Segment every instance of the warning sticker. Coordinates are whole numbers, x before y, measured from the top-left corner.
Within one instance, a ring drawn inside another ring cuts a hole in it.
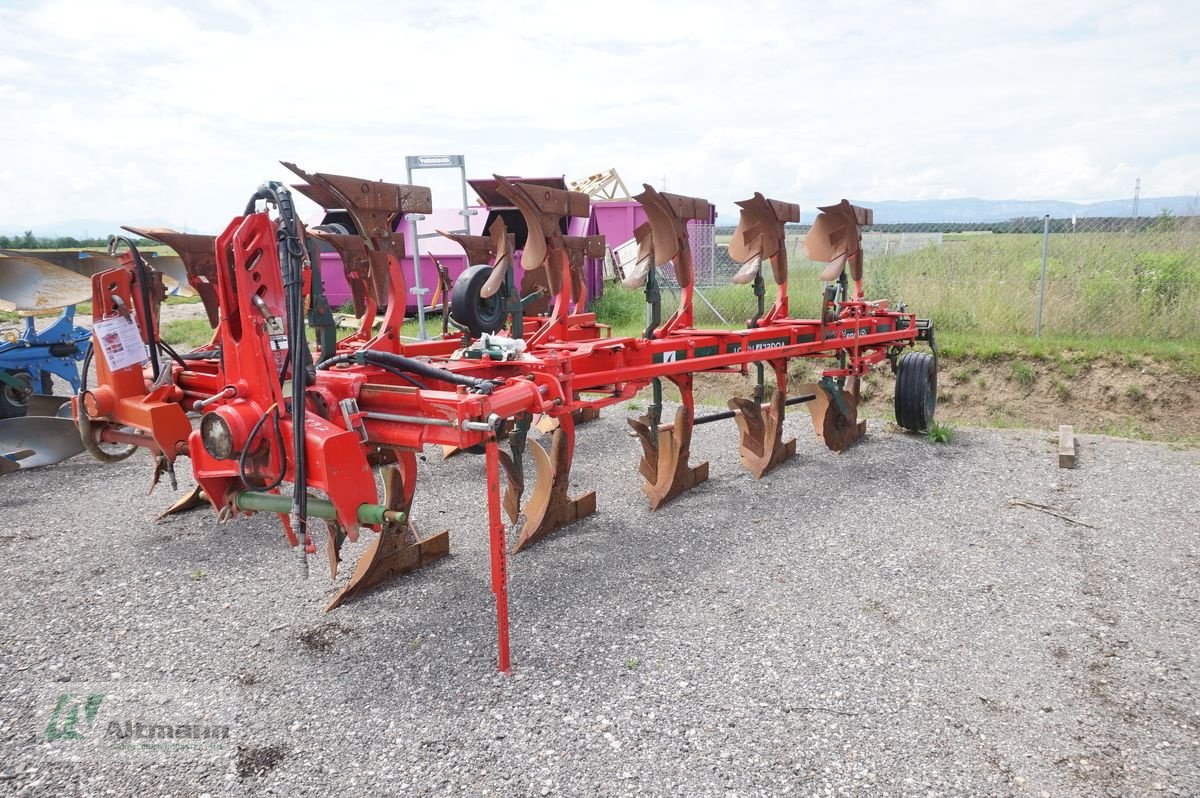
[[[120,316],[96,322],[93,326],[96,339],[110,370],[115,371],[142,364],[147,360],[146,347],[134,322],[129,318]]]

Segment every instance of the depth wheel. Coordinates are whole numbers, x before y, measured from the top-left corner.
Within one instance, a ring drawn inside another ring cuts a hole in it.
[[[21,389],[6,382],[0,384],[0,418],[12,418],[26,416],[29,398],[33,391],[33,381],[31,376],[26,370],[8,372],[9,376],[16,379],[22,385]]]
[[[492,267],[486,264],[480,264],[471,267],[461,273],[455,282],[452,292],[450,313],[453,320],[468,330],[473,337],[477,338],[484,333],[494,333],[502,328],[505,318],[501,292],[486,298],[482,296],[482,289],[492,273]]]
[[[937,378],[936,359],[932,354],[923,352],[909,352],[898,361],[895,394],[895,414],[898,425],[912,432],[924,432],[933,423],[936,406],[937,390]]]

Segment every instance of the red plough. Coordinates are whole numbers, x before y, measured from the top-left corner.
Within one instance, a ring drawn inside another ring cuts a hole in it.
[[[922,429],[932,421],[936,387],[936,358],[904,351],[921,340],[933,345],[933,327],[906,310],[863,297],[860,225],[870,223],[870,211],[844,203],[824,209],[805,242],[809,257],[828,263],[821,318],[803,321],[788,317],[785,224],[799,220],[799,207],[757,195],[746,201],[729,251],[744,264],[733,281],[753,285],[760,309],[743,330],[706,330],[693,327],[688,220],[708,218],[707,201],[646,188],[638,197],[650,220],[638,232],[639,260],[624,283],[647,293],[647,327],[640,337],[611,337],[587,310],[580,265],[600,242],[561,234],[561,217],[587,214],[587,195],[496,177],[496,190],[518,208],[527,230],[520,241],[498,220],[484,236],[457,237],[476,263],[454,285],[450,311],[458,331],[430,341],[407,343],[400,336],[406,297],[397,228],[404,214],[430,212],[428,189],[304,171],[288,164],[305,182],[296,188],[328,209],[345,211],[354,224],[307,229],[297,221],[287,188],[267,183],[216,239],[157,230],[136,231],[175,246],[216,327],[211,345],[181,355],[159,340],[156,322],[161,279],[137,253],[93,279],[98,383],[81,391],[74,407],[86,448],[107,461],[144,447],[156,457],[156,475],[171,474],[178,457],[189,456],[200,489],[173,510],[207,500],[223,520],[249,512],[277,512],[303,570],[317,547],[308,520],[323,519],[330,570],[336,574],[343,539],[374,538],[346,586],[329,601],[329,609],[389,578],[421,567],[449,553],[448,533],[422,535],[410,519],[418,453],[429,444],[485,454],[489,529],[500,670],[509,670],[505,516],[522,524],[513,549],[519,550],[596,510],[596,494],[572,497],[568,490],[577,419],[651,388],[654,398],[645,416],[629,420],[644,449],[639,467],[652,510],[708,479],[708,463],[688,463],[693,428],[732,417],[739,427],[742,462],[756,478],[780,466],[795,453],[795,441],[781,437],[785,407],[808,402],[817,434],[836,452],[853,443],[866,430],[857,413],[860,378],[886,360],[898,370],[897,417],[909,429]],[[317,243],[340,251],[361,325],[353,334],[336,341],[321,330],[314,348],[305,330],[320,301]],[[754,396],[730,399],[728,411],[697,417],[692,394],[695,374],[747,370],[753,363],[759,376]],[[793,389],[786,364],[797,357],[834,359],[817,384]],[[679,309],[661,320],[657,268],[671,262],[682,290]],[[673,382],[683,399],[672,421],[662,420],[662,380]],[[554,421],[548,451],[528,436],[538,416]],[[768,263],[777,296],[767,308],[762,264]],[[527,453],[537,475],[526,500],[523,472]],[[517,250],[526,279],[518,287],[513,268]],[[765,367],[775,372],[775,386],[766,397]]]

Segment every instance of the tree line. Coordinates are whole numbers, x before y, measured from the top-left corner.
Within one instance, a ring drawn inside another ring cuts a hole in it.
[[[103,250],[107,247],[108,237],[75,238],[70,236],[50,237],[36,236],[31,229],[20,235],[0,235],[0,249],[38,250],[61,249],[94,249]],[[136,246],[147,246],[156,244],[157,242],[139,238],[133,240]]]

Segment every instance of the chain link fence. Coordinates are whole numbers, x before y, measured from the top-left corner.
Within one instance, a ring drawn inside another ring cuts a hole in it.
[[[902,300],[919,314],[933,318],[940,330],[995,335],[1037,335],[1040,305],[1041,334],[1050,335],[1200,340],[1200,216],[1175,217],[1165,213],[1153,218],[1016,219],[999,223],[895,224],[864,227],[865,292],[870,299]],[[694,224],[690,226],[696,290],[694,307],[697,326],[741,327],[756,310],[752,287],[729,282],[739,267],[727,254],[734,227]],[[805,259],[802,244],[807,225],[788,226],[789,297],[792,317],[813,317],[818,311],[822,285],[818,277],[821,266]],[[669,265],[662,273],[664,318],[678,306],[678,285]],[[767,271],[767,303],[776,291]],[[610,283],[608,291],[626,290]]]

